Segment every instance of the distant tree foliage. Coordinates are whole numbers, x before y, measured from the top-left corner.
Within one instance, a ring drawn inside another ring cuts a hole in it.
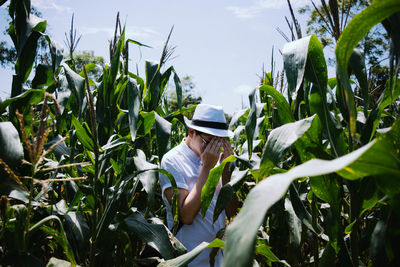
[[[93,51],[88,51],[84,50],[79,53],[75,54],[74,55],[73,62],[70,60],[67,61],[69,62],[71,67],[78,73],[79,73],[83,70],[83,66],[93,62],[97,66],[88,73],[89,77],[93,79],[98,80],[102,74],[102,68],[104,67],[105,63],[104,58],[100,56],[96,56]]]
[[[377,72],[381,67],[381,61],[388,56],[388,51],[389,45],[388,40],[388,36],[384,28],[381,24],[379,24],[370,31],[359,45],[359,48],[363,50],[365,54],[366,62],[370,68],[376,69]],[[336,40],[326,23],[329,15],[323,7],[322,0],[319,4],[309,1],[316,5],[307,5],[304,7],[299,9],[299,13],[307,15],[309,17],[307,21],[307,33],[317,35],[324,47],[328,46],[333,50],[336,45]],[[367,0],[337,0],[339,13],[338,16],[342,23],[343,28],[339,29],[340,33],[351,19],[353,17],[368,6],[371,1]],[[328,62],[333,66],[334,61],[331,57]]]
[[[202,102],[202,97],[200,96],[196,96],[195,90],[196,86],[197,85],[193,82],[193,78],[190,76],[185,76],[181,79],[182,87],[182,107],[189,107],[193,105],[196,105]],[[176,92],[171,90],[168,94],[167,96],[168,110],[170,111],[174,111],[178,110],[178,108]]]

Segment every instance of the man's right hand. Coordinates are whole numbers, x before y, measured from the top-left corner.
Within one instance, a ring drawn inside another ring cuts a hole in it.
[[[209,144],[208,144],[204,150],[201,155],[201,159],[204,167],[210,170],[210,169],[214,168],[217,163],[220,156],[221,149],[223,145],[222,141],[217,137],[213,137]]]

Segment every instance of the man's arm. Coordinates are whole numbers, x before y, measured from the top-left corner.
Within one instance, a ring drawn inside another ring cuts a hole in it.
[[[201,156],[203,164],[200,170],[199,175],[190,193],[185,189],[178,189],[178,207],[180,219],[182,223],[187,224],[192,224],[195,217],[201,207],[201,191],[209,175],[210,170],[215,166],[218,161],[222,145],[221,141],[217,138],[213,138],[207,146]],[[172,201],[173,192],[172,188],[168,188],[163,191],[169,203],[173,202]]]

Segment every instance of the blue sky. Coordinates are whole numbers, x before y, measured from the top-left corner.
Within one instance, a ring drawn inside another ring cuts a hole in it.
[[[236,110],[241,109],[242,101],[248,103],[248,93],[257,85],[264,63],[266,72],[270,70],[272,47],[274,47],[274,57],[278,71],[283,67],[282,58],[279,52],[287,41],[276,31],[277,26],[289,36],[289,30],[285,21],[285,16],[290,16],[286,0],[253,0],[185,1],[171,0],[167,1],[155,0],[140,1],[132,0],[100,1],[88,0],[32,0],[32,5],[41,11],[48,24],[48,32],[56,42],[64,46],[65,34],[69,29],[72,13],[74,13],[77,33],[83,35],[77,50],[93,50],[96,55],[102,56],[108,61],[108,40],[112,39],[116,15],[119,10],[122,23],[126,24],[127,37],[146,44],[152,47],[139,50],[131,46],[131,67],[138,63],[140,75],[143,76],[144,60],[159,60],[164,42],[172,26],[175,26],[169,43],[177,48],[174,54],[175,58],[166,64],[173,65],[180,77],[190,75],[196,85],[196,94],[202,96],[203,102],[222,106],[226,112],[231,114]],[[0,98],[5,99],[10,91],[13,70],[9,69],[0,69]],[[7,3],[0,8],[1,31],[6,27]],[[291,0],[296,9],[310,2],[306,0]],[[297,14],[304,32],[305,30],[305,18]],[[0,40],[11,41],[9,37],[2,35]]]

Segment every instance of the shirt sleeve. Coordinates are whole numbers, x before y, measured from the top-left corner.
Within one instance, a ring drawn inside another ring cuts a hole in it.
[[[175,160],[171,159],[167,159],[163,158],[161,164],[161,169],[167,170],[170,174],[171,173],[174,178],[178,188],[184,189],[188,190],[188,186],[186,181],[187,179],[184,172],[181,168],[179,163]],[[163,174],[160,173],[159,177],[161,188],[163,193],[165,189],[172,187],[170,180]]]

